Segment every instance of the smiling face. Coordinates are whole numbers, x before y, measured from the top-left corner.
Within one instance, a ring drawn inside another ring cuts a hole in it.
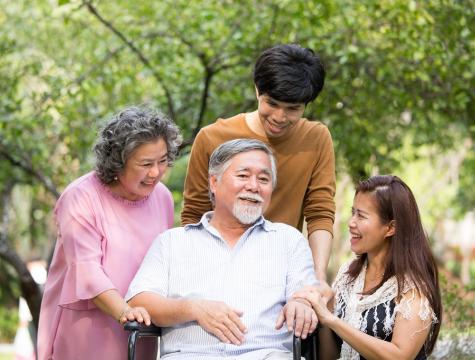
[[[351,249],[355,254],[359,255],[367,253],[369,257],[374,257],[387,251],[390,239],[387,239],[393,235],[395,230],[393,221],[386,224],[382,223],[376,204],[376,201],[373,194],[369,193],[359,192],[354,199],[352,210],[352,215],[348,224],[351,237]]]
[[[110,185],[111,190],[115,193],[124,198],[131,201],[135,201],[143,199],[150,195],[159,181],[165,173],[168,167],[167,148],[166,142],[161,138],[156,141],[140,145],[133,151],[127,160],[123,170],[118,176],[118,180],[114,184]]]
[[[267,208],[270,202],[272,191],[272,177],[271,162],[268,155],[264,152],[259,150],[252,150],[236,155],[224,165],[224,171],[220,176],[216,175],[210,176],[210,188],[215,197],[215,218],[227,219],[225,221],[237,222],[245,225],[254,223]]]
[[[256,89],[256,93],[258,101],[258,115],[261,126],[266,135],[270,138],[277,138],[287,134],[290,130],[302,117],[305,109],[305,103],[288,103],[276,100],[265,94],[259,95]]]

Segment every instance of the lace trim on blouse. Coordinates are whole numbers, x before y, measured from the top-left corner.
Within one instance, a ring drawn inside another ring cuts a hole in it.
[[[397,281],[395,277],[390,278],[379,288],[372,294],[362,297],[360,296],[363,291],[367,265],[366,263],[362,270],[353,283],[349,283],[349,278],[346,273],[350,263],[341,266],[332,288],[337,293],[335,305],[334,314],[338,316],[353,327],[361,331],[366,332],[369,311],[368,310],[382,304],[384,305],[385,313],[384,319],[379,319],[377,311],[374,311],[374,316],[373,333],[376,334],[376,330],[377,324],[383,321],[383,330],[386,338],[392,333],[396,314],[399,312],[404,318],[409,320],[411,317],[411,308],[415,298],[415,286],[413,282],[409,280],[405,281],[402,293],[404,294],[412,290],[412,296],[403,298],[400,302],[396,304],[393,314],[390,316],[390,304],[397,296],[398,290]],[[421,304],[418,315],[422,321],[428,321],[427,327],[438,321],[427,299],[421,297]],[[359,360],[361,355],[349,345],[343,341],[341,349],[340,359],[349,360]]]

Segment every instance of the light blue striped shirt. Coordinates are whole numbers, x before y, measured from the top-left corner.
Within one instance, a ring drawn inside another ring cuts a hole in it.
[[[280,311],[293,292],[306,285],[316,284],[311,252],[306,239],[294,228],[285,224],[270,222],[261,218],[251,227],[247,229],[233,248],[229,247],[217,231],[209,223],[212,212],[204,214],[199,223],[169,230],[162,234],[155,240],[130,286],[126,296],[127,301],[140,292],[149,291],[171,298],[193,298],[223,301],[229,306],[244,311],[241,320],[248,330],[241,345],[226,344],[200,327],[196,321],[162,329],[161,352],[163,358],[187,355],[196,360],[207,355],[234,356],[255,352],[260,353],[264,349],[291,351],[292,335],[285,326],[279,330],[275,330],[275,324]]]

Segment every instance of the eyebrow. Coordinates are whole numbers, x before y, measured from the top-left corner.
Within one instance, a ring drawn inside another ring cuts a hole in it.
[[[271,175],[272,173],[270,169],[266,168],[265,168],[261,170],[261,172],[267,174],[267,175]],[[245,171],[250,171],[250,168],[246,167],[241,167],[237,169],[236,172]]]
[[[352,211],[359,213],[366,214],[364,215],[369,215],[369,212],[367,212],[363,210],[357,208],[351,207]]]

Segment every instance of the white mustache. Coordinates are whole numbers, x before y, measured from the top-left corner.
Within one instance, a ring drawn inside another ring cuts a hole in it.
[[[260,196],[256,194],[241,194],[237,197],[240,199],[245,200],[255,201],[261,203],[265,200]]]

